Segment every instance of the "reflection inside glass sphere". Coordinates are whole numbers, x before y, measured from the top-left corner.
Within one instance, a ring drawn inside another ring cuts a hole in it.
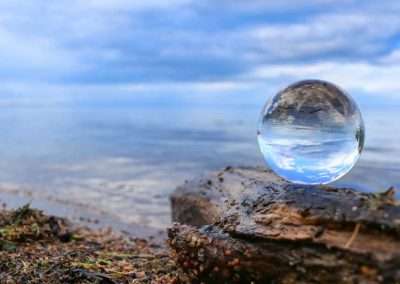
[[[350,171],[358,159],[362,151],[364,143],[364,126],[361,114],[356,104],[351,97],[334,85],[325,81],[313,80],[307,80],[293,84],[277,94],[267,102],[262,111],[258,129],[258,141],[260,149],[269,167],[280,176],[291,182],[305,184],[325,184],[336,180]]]

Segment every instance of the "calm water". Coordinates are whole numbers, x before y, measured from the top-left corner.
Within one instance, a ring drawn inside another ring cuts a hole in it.
[[[176,186],[195,176],[230,165],[262,165],[263,161],[257,145],[256,132],[258,117],[265,98],[248,103],[245,98],[229,104],[199,104],[187,102],[137,104],[133,103],[116,105],[109,107],[89,104],[78,106],[55,105],[51,107],[2,107],[0,114],[0,128],[2,135],[0,142],[2,157],[0,162],[1,200],[13,206],[30,201],[37,207],[44,208],[48,211],[77,219],[82,216],[94,219],[101,219],[120,228],[133,228],[132,224],[139,224],[156,228],[163,228],[171,223],[168,196]],[[352,172],[340,180],[339,184],[356,186],[363,190],[382,190],[391,185],[400,186],[400,134],[399,107],[363,104],[361,108],[366,126],[366,141],[364,153]]]

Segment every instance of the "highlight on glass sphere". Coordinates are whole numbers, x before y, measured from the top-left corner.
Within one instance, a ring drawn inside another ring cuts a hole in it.
[[[360,112],[354,100],[340,88],[329,82],[318,80],[305,80],[293,84],[278,93],[267,102],[262,111],[257,132],[258,144],[268,166],[278,175],[290,182],[302,184],[326,184],[339,179],[351,170],[357,161],[362,151],[364,144],[364,123]]]

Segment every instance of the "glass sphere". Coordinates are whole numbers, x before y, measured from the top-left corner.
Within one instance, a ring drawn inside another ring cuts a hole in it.
[[[317,80],[305,80],[293,84],[278,93],[267,102],[262,111],[257,133],[258,143],[267,165],[277,174],[290,182],[302,184],[327,184],[340,178],[350,171],[357,161],[362,151],[364,143],[364,123],[360,112],[354,100],[342,90],[333,84],[328,82]]]

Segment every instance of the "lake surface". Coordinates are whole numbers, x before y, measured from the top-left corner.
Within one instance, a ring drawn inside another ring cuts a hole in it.
[[[125,103],[107,104],[86,103],[77,105],[58,104],[47,106],[12,105],[2,107],[0,114],[0,128],[2,135],[0,146],[2,157],[0,161],[0,200],[11,206],[17,206],[25,202],[59,215],[65,215],[73,219],[99,219],[118,228],[129,230],[137,224],[161,230],[170,224],[169,194],[187,179],[230,165],[264,165],[256,140],[256,130],[259,113],[267,97],[250,100],[245,97],[228,102],[221,101],[210,104],[186,101],[180,102],[171,97],[171,101],[138,103],[133,99]],[[400,104],[381,105],[361,102],[360,106],[366,126],[366,145],[360,160],[353,170],[336,184],[353,186],[366,191],[381,191],[392,185],[400,187]]]

